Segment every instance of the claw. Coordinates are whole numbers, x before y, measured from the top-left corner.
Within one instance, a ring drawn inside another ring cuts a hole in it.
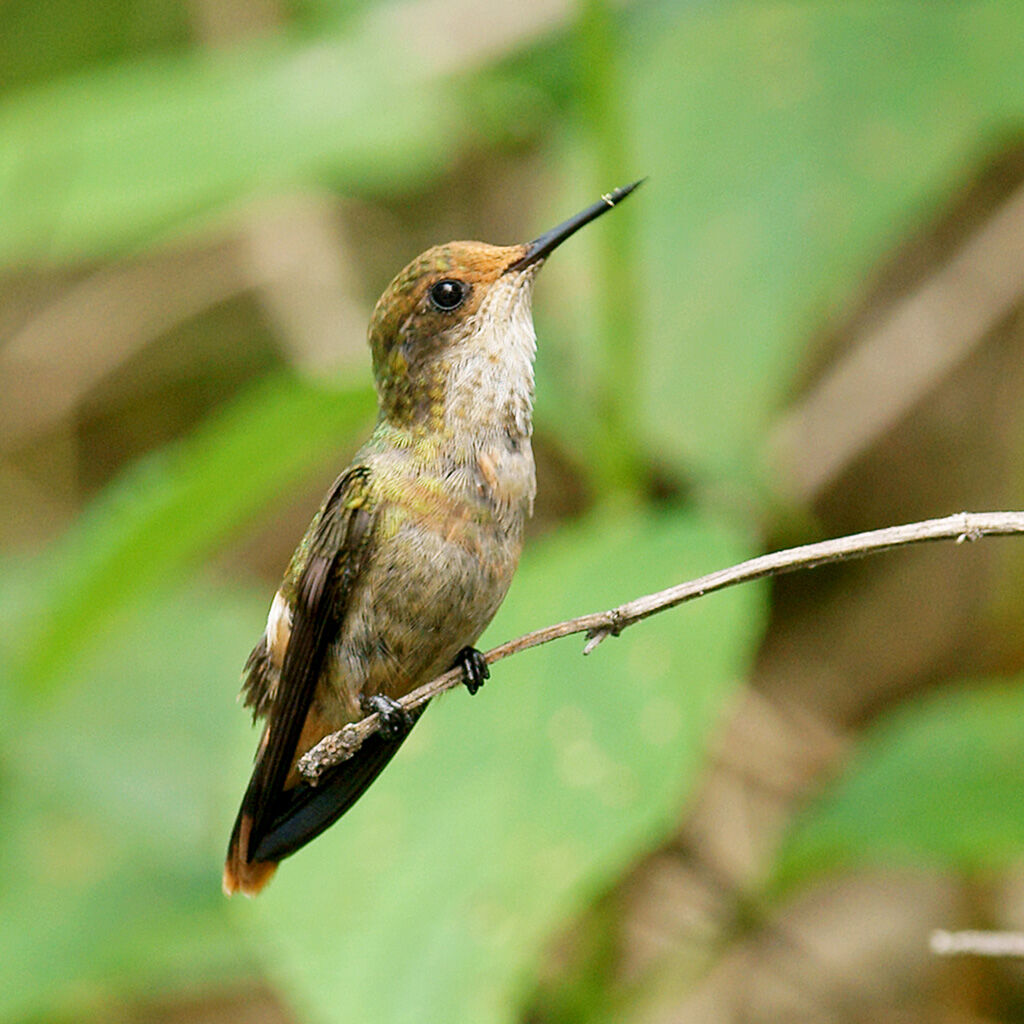
[[[462,672],[462,681],[472,696],[483,686],[484,682],[490,675],[488,664],[482,652],[468,645],[460,651],[456,657],[454,665],[460,668]]]
[[[410,730],[416,719],[396,701],[384,695],[379,694],[361,698],[363,706],[367,712],[376,712],[380,719],[380,732],[383,737],[391,740],[399,738]]]

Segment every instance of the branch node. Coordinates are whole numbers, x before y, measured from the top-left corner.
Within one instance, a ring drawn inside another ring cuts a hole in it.
[[[607,612],[609,621],[608,632],[611,636],[615,637],[619,636],[622,631],[630,622],[618,607]]]
[[[586,630],[587,642],[584,647],[583,654],[588,655],[605,639],[609,636],[615,637],[619,636],[623,629],[630,625],[632,620],[622,612],[621,608],[615,608],[604,614],[605,621],[603,625]]]

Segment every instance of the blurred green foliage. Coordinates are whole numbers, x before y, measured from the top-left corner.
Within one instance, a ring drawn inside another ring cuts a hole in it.
[[[781,886],[852,866],[877,865],[947,869],[951,866],[970,873],[994,871],[1018,860],[1024,843],[1024,824],[1019,813],[1019,795],[1024,789],[1024,690],[1018,677],[995,684],[966,684],[901,708],[873,724],[839,775],[799,817],[776,864],[773,885]]]
[[[5,870],[0,909],[3,956],[0,966],[0,1020],[83,1020],[121,995],[225,982],[254,970],[244,936],[231,920],[216,881],[220,832],[230,799],[225,739],[233,733],[238,711],[231,700],[209,700],[211,673],[235,679],[253,618],[262,614],[262,601],[202,585],[147,601],[145,611],[123,614],[103,648],[82,661],[45,706],[5,718],[2,799],[6,825],[0,837],[0,862]]]
[[[254,41],[219,50],[201,48],[179,8],[158,1],[66,3],[6,5],[0,15],[0,267],[69,270],[152,250],[225,224],[255,197],[324,186],[345,195],[403,200],[450,171],[464,154],[529,144],[544,157],[551,189],[536,205],[554,221],[625,179],[649,173],[652,183],[551,267],[538,287],[540,433],[567,449],[596,500],[588,514],[532,545],[490,640],[621,601],[753,554],[752,531],[708,508],[656,504],[643,487],[648,470],[747,485],[761,478],[762,435],[792,386],[809,332],[993,136],[1024,119],[1024,60],[1017,5],[637,4],[620,13],[592,3],[576,23],[489,60],[449,66],[387,36],[389,5],[290,4],[288,23]],[[456,696],[432,709],[366,802],[288,865],[258,904],[224,902],[218,888],[220,858],[254,738],[231,693],[270,596],[202,568],[335,450],[341,461],[373,419],[366,387],[332,391],[287,377],[263,380],[175,445],[130,465],[37,562],[10,564],[3,585],[5,684],[0,831],[0,1021],[85,1019],[115,997],[269,975],[305,1020],[515,1021],[551,936],[673,827],[692,788],[711,734],[748,668],[764,622],[760,591],[747,587],[653,619],[581,661],[570,640],[505,662],[477,702]],[[850,860],[897,849],[957,868],[999,865],[1020,846],[1011,751],[1021,749],[1017,694],[984,690],[909,711],[866,743],[847,778],[800,822],[779,868],[791,884]]]
[[[178,445],[142,460],[107,489],[69,533],[38,563],[35,600],[26,599],[16,616],[19,641],[15,658],[17,683],[38,696],[90,637],[103,633],[110,617],[136,602],[169,577],[176,578],[212,552],[283,491],[300,480],[344,439],[372,420],[375,403],[368,389],[335,391],[287,376],[262,380]],[[302,425],[302,444],[279,443],[297,423]]]

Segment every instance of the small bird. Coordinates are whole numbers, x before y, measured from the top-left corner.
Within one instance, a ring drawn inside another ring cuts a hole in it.
[[[266,719],[252,772],[231,836],[223,877],[224,893],[257,894],[274,874],[277,863],[319,835],[351,807],[394,755],[422,710],[404,712],[397,699],[455,665],[473,694],[488,675],[486,660],[473,646],[503,601],[520,557],[525,519],[532,514],[536,484],[531,442],[536,341],[532,318],[532,286],[539,267],[559,244],[632,193],[640,181],[616,190],[530,243],[504,247],[462,240],[428,249],[396,276],[376,304],[368,333],[380,413],[372,436],[332,486],[293,556],[270,609],[264,634],[246,662],[243,694],[256,719]],[[302,779],[295,762],[321,739],[374,711],[382,724],[351,758],[326,771],[314,787]]]

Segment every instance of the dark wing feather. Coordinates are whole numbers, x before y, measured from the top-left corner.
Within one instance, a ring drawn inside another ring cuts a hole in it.
[[[331,643],[346,612],[351,589],[362,569],[375,518],[368,499],[369,469],[357,467],[346,472],[334,484],[320,516],[313,529],[292,604],[292,625],[276,695],[269,709],[266,743],[260,753],[231,836],[225,874],[225,889],[259,890],[270,871],[247,871],[264,836],[279,824],[290,802],[283,787],[294,762],[297,744],[314,697]]]

